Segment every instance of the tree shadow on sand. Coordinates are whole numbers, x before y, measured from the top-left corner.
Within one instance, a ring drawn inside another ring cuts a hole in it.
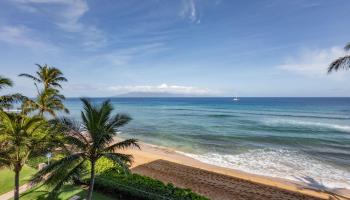
[[[350,198],[339,194],[342,190],[345,190],[345,188],[335,188],[331,189],[327,187],[322,183],[318,181],[313,178],[308,176],[303,176],[305,177],[295,177],[297,180],[304,184],[305,185],[299,185],[298,188],[301,189],[307,189],[316,191],[320,191],[325,193],[329,195],[331,197],[328,199],[333,200],[350,200]]]

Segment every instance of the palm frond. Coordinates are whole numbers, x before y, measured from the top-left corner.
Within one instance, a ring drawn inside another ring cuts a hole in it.
[[[49,199],[56,199],[57,195],[58,197],[58,192],[59,192],[64,183],[71,181],[74,177],[79,176],[81,172],[82,171],[84,170],[83,163],[84,165],[84,161],[82,161],[79,163],[71,169],[67,170],[64,170],[64,173],[56,173],[59,171],[55,171],[56,175],[51,174],[53,175],[50,176],[55,176],[55,178],[58,178],[54,181],[53,181],[55,184],[53,188],[50,192],[48,198]]]
[[[72,136],[67,136],[66,135],[65,140],[68,144],[76,146],[77,148],[81,150],[85,150],[87,149],[89,144],[85,142],[87,140],[83,140],[83,142],[80,138]]]
[[[94,109],[92,105],[89,100],[85,98],[81,98],[81,100],[83,103],[83,110],[85,110],[81,112],[81,115],[83,122],[87,129],[92,129],[92,127],[89,127],[91,123],[89,122],[94,120]]]
[[[4,88],[5,87],[12,87],[13,85],[13,83],[10,79],[0,76],[0,89]]]
[[[128,173],[130,172],[129,167],[133,161],[133,157],[132,155],[117,153],[103,153],[102,156],[116,163],[120,166],[121,166],[124,171],[124,172]]]
[[[73,179],[71,178],[74,178],[69,175],[77,175],[71,172],[78,166],[85,162],[87,160],[82,159],[78,159],[68,163],[67,163],[64,165],[62,165],[58,168],[51,172],[43,182],[44,184],[49,186],[51,187],[56,185],[57,183],[62,182],[67,182]],[[78,167],[79,171],[82,172],[83,170],[83,169]]]
[[[24,73],[20,74],[17,76],[24,77],[34,80],[33,81],[40,83],[41,82],[42,82],[40,79],[32,75]]]
[[[113,152],[119,149],[124,149],[132,147],[137,147],[135,148],[141,149],[138,143],[138,140],[136,139],[129,139],[125,140],[121,142],[116,143],[106,148],[105,147],[105,151],[109,152]]]
[[[119,114],[115,115],[112,119],[113,120],[110,120],[107,126],[113,129],[116,133],[117,129],[129,123],[132,119],[129,115],[125,114]]]
[[[81,123],[71,118],[66,117],[62,117],[57,119],[54,119],[50,120],[50,124],[51,123],[60,127],[61,127],[63,132],[68,132],[72,131],[77,132],[82,132]]]
[[[349,70],[350,68],[350,56],[343,56],[345,57],[341,57],[336,60],[330,64],[330,65],[328,69],[328,73],[330,73],[334,71],[337,71],[341,69],[345,70]]]
[[[101,126],[105,125],[108,121],[110,117],[112,110],[113,112],[113,107],[110,102],[110,100],[106,100],[106,102],[105,100],[97,110],[98,118],[99,118],[98,121],[99,126]]]
[[[13,107],[13,103],[19,102],[23,101],[22,102],[26,99],[26,97],[18,93],[14,94],[0,96],[0,109],[2,108],[6,108],[8,109]]]
[[[34,185],[42,181],[43,181],[44,177],[49,174],[58,169],[66,167],[78,160],[83,159],[81,158],[85,155],[82,153],[75,153],[77,154],[70,155],[63,158],[57,161],[55,161],[45,167],[32,176],[30,180],[31,184]]]

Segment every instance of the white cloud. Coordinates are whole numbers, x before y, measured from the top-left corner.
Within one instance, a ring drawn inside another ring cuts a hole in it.
[[[50,16],[54,16],[56,20],[56,24],[63,29],[67,31],[75,32],[83,30],[83,25],[78,20],[87,12],[89,8],[85,0],[15,0],[15,1],[19,7],[27,11],[32,12],[53,11],[55,12],[50,12]]]
[[[103,46],[107,44],[107,38],[104,32],[99,29],[93,25],[87,25],[81,22],[81,18],[88,12],[89,8],[86,0],[15,0],[16,5],[21,9],[25,11],[38,14],[44,17],[48,17],[52,22],[54,24],[64,31],[77,34],[80,36],[78,38],[83,40],[82,44],[87,47],[99,47]]]
[[[299,55],[290,57],[285,59],[284,63],[278,66],[279,69],[296,73],[303,75],[310,76],[323,76],[327,74],[327,69],[330,63],[336,59],[347,54],[342,48],[338,47],[331,47],[333,48],[325,49],[307,50],[303,50]]]
[[[55,50],[56,48],[52,45],[47,42],[45,42],[35,36],[34,31],[25,26],[1,26],[0,29],[0,41],[6,43],[15,45],[24,46],[35,49],[40,49],[45,48],[46,52],[48,50]]]
[[[195,0],[182,0],[182,8],[180,12],[180,15],[181,17],[189,19],[191,22],[196,23],[200,23],[200,20],[198,15],[197,6]]]
[[[190,86],[170,85],[163,83],[164,84],[156,85],[149,85],[129,86],[113,86],[107,87],[108,90],[119,93],[136,92],[159,93],[170,93],[174,94],[191,95],[211,95],[214,93],[213,92],[206,88],[201,88]]]

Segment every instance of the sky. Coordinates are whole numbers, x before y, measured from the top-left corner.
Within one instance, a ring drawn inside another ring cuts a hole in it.
[[[0,0],[0,75],[11,78],[16,84],[13,88],[0,91],[3,93],[20,92],[28,96],[35,96],[35,87],[31,81],[17,75],[21,73],[34,73],[37,68],[35,64],[46,64],[59,68],[70,81],[64,84],[63,94],[69,97],[108,97],[130,92],[175,93],[190,96],[253,96],[257,97],[328,96],[350,96],[350,72],[342,71],[327,75],[327,67],[333,60],[348,53],[343,50],[343,46],[350,41],[349,10],[350,0],[168,0]]]

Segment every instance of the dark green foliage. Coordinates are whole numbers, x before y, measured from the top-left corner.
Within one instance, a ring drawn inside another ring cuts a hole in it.
[[[39,164],[42,163],[47,163],[47,158],[44,156],[37,156],[39,157],[35,157],[28,160],[26,164],[31,167],[37,169]]]
[[[114,197],[117,197],[124,200],[133,200],[137,199],[144,200],[161,200],[165,199],[170,200],[207,200],[207,198],[198,195],[192,192],[191,190],[178,188],[170,184],[165,184],[161,181],[150,178],[146,176],[142,176],[137,174],[125,174],[123,168],[119,165],[111,160],[106,158],[100,158],[96,163],[95,169],[97,176],[95,182],[95,189],[102,193],[109,194]],[[89,177],[85,176],[83,183],[88,184],[89,182]],[[90,164],[87,164],[87,169],[90,169]]]
[[[143,176],[136,174],[123,174],[117,173],[113,170],[109,170],[96,177],[95,184],[95,189],[100,192],[105,193],[111,194],[112,196],[116,196],[126,200],[133,200],[137,199],[144,200],[208,200],[208,198],[199,195],[193,192],[189,189],[183,189],[175,187],[173,184],[165,184],[158,180],[153,179],[149,177]]]
[[[96,162],[96,166],[95,168],[96,174],[100,174],[106,171],[114,171],[116,173],[123,173],[124,171],[120,166],[120,165],[106,158],[102,157]]]
[[[39,164],[42,163],[47,163],[48,161],[47,157],[43,155],[41,156],[36,156],[29,159],[29,160],[25,163],[29,166],[33,168],[37,169]],[[53,154],[51,159],[50,162],[52,162],[56,161],[60,159],[65,156],[62,154]]]

